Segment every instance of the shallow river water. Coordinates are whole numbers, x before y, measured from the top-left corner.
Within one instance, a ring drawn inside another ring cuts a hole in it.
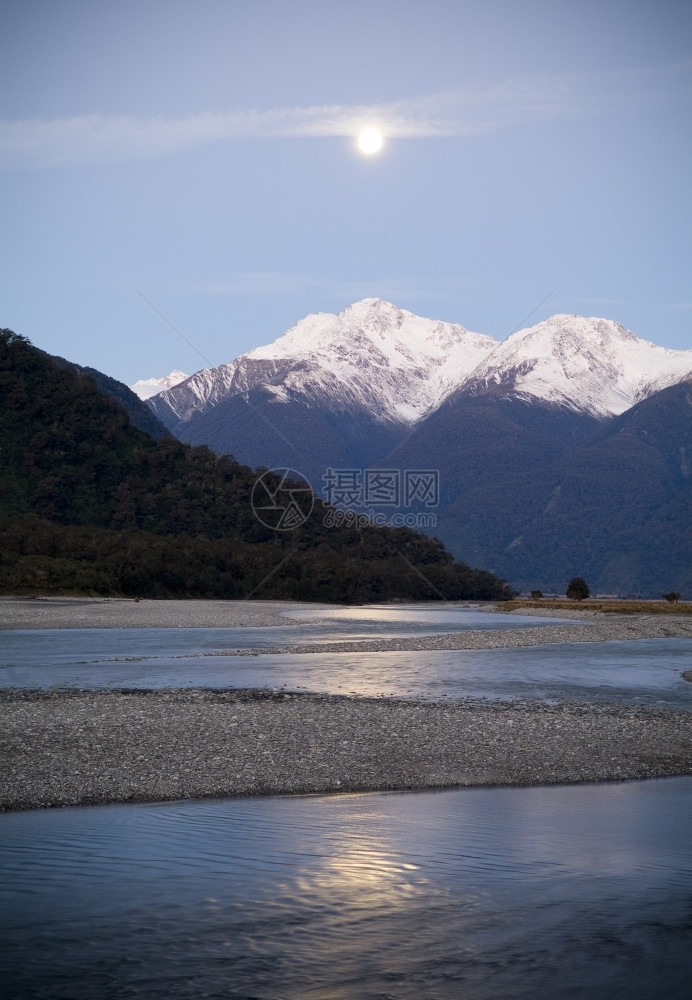
[[[623,998],[688,998],[691,972],[692,878],[688,838],[692,823],[692,778],[609,785],[256,799],[116,806],[0,815],[2,879],[0,908],[5,956],[2,977],[5,997],[103,998],[411,998]]]
[[[225,650],[257,649],[350,639],[386,638],[404,635],[433,635],[451,631],[490,630],[559,624],[563,620],[526,618],[461,609],[371,608],[310,612],[311,623],[276,628],[200,629],[99,629],[11,630],[3,633],[0,654],[0,687],[44,687],[145,688],[178,687],[244,688],[257,687],[326,692],[331,694],[390,695],[439,699],[470,697],[595,701],[604,700],[692,710],[692,685],[681,678],[682,671],[692,663],[692,639],[652,639],[587,643],[579,642],[512,648],[447,651],[319,653],[303,654],[272,653],[237,656],[219,655]]]
[[[63,809],[0,815],[0,983],[7,998],[220,998],[315,1000],[555,998],[688,998],[692,979],[692,777],[617,784],[207,801]],[[256,684],[367,693],[393,690],[436,697],[469,695],[592,698],[689,707],[689,691],[678,675],[691,651],[689,640],[656,640],[445,653],[266,655],[236,658],[195,655],[279,641],[274,630],[227,631],[181,630],[68,630],[2,633],[2,684],[34,686],[59,683],[107,686]],[[369,614],[288,628],[280,643],[322,638],[451,630],[449,618],[410,620],[365,609]],[[483,613],[485,627],[504,624]]]

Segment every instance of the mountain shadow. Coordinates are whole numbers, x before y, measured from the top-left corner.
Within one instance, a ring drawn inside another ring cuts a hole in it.
[[[412,439],[395,454],[403,461],[416,460],[424,454],[440,456],[442,502],[436,531],[454,553],[487,565],[524,591],[537,588],[560,594],[575,573],[587,579],[593,592],[658,596],[667,589],[692,594],[692,518],[690,512],[692,477],[692,386],[685,382],[652,395],[619,416],[599,422],[568,411],[515,400],[494,402],[460,401],[439,417],[438,427],[424,427],[422,440]],[[433,448],[436,435],[451,444]]]

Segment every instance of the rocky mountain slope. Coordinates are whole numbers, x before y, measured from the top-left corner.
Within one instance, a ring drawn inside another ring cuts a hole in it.
[[[431,410],[498,345],[491,337],[471,332],[457,325],[424,319],[381,300],[366,299],[348,307],[339,315],[321,313],[307,316],[271,344],[256,349],[226,365],[199,372],[151,400],[153,411],[166,416],[166,423],[189,421],[194,411],[203,412],[235,395],[248,399],[254,389],[263,392],[276,404],[299,402],[337,413],[368,413],[382,423],[411,424]]]
[[[219,453],[230,453],[247,464],[292,465],[317,485],[326,467],[370,464],[389,451],[414,424],[433,409],[457,386],[460,374],[469,374],[498,344],[492,338],[469,331],[460,326],[421,318],[380,300],[367,299],[348,307],[340,315],[317,314],[306,317],[274,342],[215,369],[200,371],[179,385],[150,399],[148,404],[163,423],[182,441],[207,443]]]
[[[250,406],[251,397],[283,409],[292,404],[341,416],[347,415],[398,428],[410,428],[432,413],[454,392],[475,396],[491,390],[522,399],[533,399],[602,417],[618,414],[651,394],[692,375],[692,351],[673,351],[642,340],[613,320],[558,314],[535,326],[517,332],[501,343],[453,324],[425,319],[377,299],[366,299],[350,306],[339,315],[317,314],[306,317],[271,344],[256,349],[230,363],[186,377],[149,399],[153,411],[178,436],[192,439],[204,433],[205,420],[217,422],[211,411],[237,398]],[[182,376],[174,372],[164,379],[135,383],[141,393]],[[225,439],[231,451],[235,443],[234,429],[227,413]],[[186,426],[198,417],[193,430]],[[216,426],[216,437],[224,436]]]

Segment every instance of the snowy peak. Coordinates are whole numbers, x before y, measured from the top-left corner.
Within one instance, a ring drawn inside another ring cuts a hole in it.
[[[493,338],[471,332],[458,325],[422,318],[379,299],[365,299],[346,308],[340,315],[321,313],[308,315],[271,344],[256,349],[226,365],[196,374],[182,385],[164,393],[156,405],[164,404],[173,409],[179,420],[187,420],[198,410],[233,395],[247,396],[257,389],[277,403],[296,401],[338,412],[368,411],[379,421],[411,424],[433,408],[498,345]]]
[[[614,320],[565,314],[557,314],[534,326],[517,332],[497,347],[462,384],[464,390],[474,393],[496,387],[521,398],[535,398],[599,417],[619,414],[654,392],[680,381],[692,374],[692,351],[677,351],[664,348],[639,338]]]
[[[367,325],[385,328],[391,326],[400,327],[405,316],[415,315],[408,311],[403,310],[392,303],[375,297],[367,297],[359,301],[348,305],[338,316],[350,322],[354,321]]]
[[[146,400],[162,391],[169,389],[179,384],[190,376],[178,370],[174,370],[169,375],[159,378],[154,378],[139,380],[129,387],[141,400]]]
[[[348,307],[338,315],[322,313],[307,316],[271,344],[251,351],[245,357],[256,359],[301,357],[335,351],[346,357],[356,348],[379,352],[391,363],[402,367],[419,366],[433,359],[441,359],[449,349],[457,345],[479,348],[486,354],[498,343],[490,337],[472,333],[457,325],[422,318],[379,299],[365,299]]]
[[[249,353],[248,359],[291,357],[330,374],[330,392],[349,398],[353,404],[377,410],[383,418],[413,422],[437,405],[497,344],[491,337],[473,333],[458,325],[423,318],[385,301],[369,298],[349,306],[338,315],[322,314],[308,316],[271,345]],[[286,388],[297,388],[296,379],[290,374],[286,381]]]

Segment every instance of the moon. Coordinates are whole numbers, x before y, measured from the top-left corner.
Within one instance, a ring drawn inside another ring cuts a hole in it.
[[[366,128],[358,137],[357,143],[359,151],[367,156],[371,156],[379,152],[383,144],[383,138],[381,132],[375,128]]]

